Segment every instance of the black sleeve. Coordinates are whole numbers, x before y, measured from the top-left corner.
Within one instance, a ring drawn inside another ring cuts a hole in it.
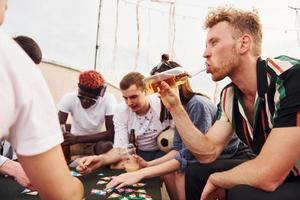
[[[277,95],[274,96],[275,103],[274,124],[274,128],[283,127],[289,127],[300,126],[300,64],[298,64],[283,73],[277,78],[276,85],[276,91]]]

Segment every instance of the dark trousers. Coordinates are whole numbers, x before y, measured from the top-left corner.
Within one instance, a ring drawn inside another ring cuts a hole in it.
[[[211,174],[217,172],[225,171],[230,169],[246,161],[247,160],[237,159],[225,159],[223,160],[218,160],[214,162],[209,164],[205,164],[195,163],[189,164],[186,170],[185,183],[185,187],[186,199],[189,200],[199,200],[202,193],[202,191],[210,175]]]
[[[268,192],[248,186],[240,185],[228,190],[227,195],[227,199],[230,200],[299,200],[300,198],[300,180],[296,181],[290,181],[288,180],[282,184],[273,192]]]
[[[149,161],[159,158],[165,155],[165,153],[160,150],[148,151],[144,151],[137,149],[137,155],[141,156],[144,160]]]
[[[227,193],[226,198],[228,200],[300,200],[300,177],[293,177],[291,178],[287,178],[285,182],[280,185],[274,192],[268,192],[248,186],[242,185],[237,186],[225,192]],[[194,163],[188,166],[186,173],[185,183],[186,199],[189,200],[199,200],[203,189],[205,185],[210,174],[217,172],[228,170],[240,164],[247,160],[235,159],[228,159],[224,160],[218,160],[213,163],[209,164],[204,164]]]

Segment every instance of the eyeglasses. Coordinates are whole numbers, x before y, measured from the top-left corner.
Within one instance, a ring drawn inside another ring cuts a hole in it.
[[[98,99],[96,98],[89,97],[80,95],[77,95],[77,96],[81,101],[85,101],[91,104],[95,104],[96,103]]]

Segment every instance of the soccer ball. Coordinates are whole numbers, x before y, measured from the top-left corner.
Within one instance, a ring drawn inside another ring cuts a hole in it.
[[[174,132],[175,130],[174,128],[170,128],[166,130],[162,132],[161,132],[157,138],[157,143],[160,149],[161,150],[165,152],[166,153],[170,151],[173,147]]]

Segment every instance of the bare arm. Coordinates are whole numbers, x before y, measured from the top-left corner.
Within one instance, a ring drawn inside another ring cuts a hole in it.
[[[9,159],[4,162],[4,163],[0,168],[0,173],[14,177],[17,182],[24,187],[29,189],[34,190],[33,186],[31,185],[30,181],[24,171],[22,167],[18,162]]]
[[[209,130],[205,136],[199,129],[197,129],[194,125],[189,118],[183,107],[179,107],[172,110],[171,113],[175,122],[178,131],[184,143],[187,147],[194,155],[198,161],[204,163],[208,163],[212,162],[217,159],[224,149],[230,140],[232,136],[233,131],[230,122],[216,121],[215,123]]]
[[[180,164],[177,160],[173,159],[168,161],[167,161],[158,165],[153,166],[145,168],[142,169],[134,172],[126,173],[120,175],[107,184],[106,188],[110,188],[115,187],[119,188],[136,183],[145,178],[149,178],[158,176],[166,174],[175,171],[179,168]]]
[[[175,159],[171,159],[163,163],[153,166],[141,169],[142,170],[139,170],[143,176],[143,178],[149,178],[159,176],[170,173],[175,171],[180,167],[180,163]]]
[[[31,181],[31,182],[34,187],[38,191],[40,195],[43,200],[78,200],[83,198],[83,188],[82,184],[78,179],[71,176],[68,168],[64,159],[61,147],[58,145],[53,148],[41,154],[32,156],[26,156],[18,155],[18,158],[23,168]],[[61,187],[64,185],[69,187]]]
[[[68,113],[67,113],[60,111],[58,113],[59,123],[62,124],[66,124],[68,117]]]
[[[109,140],[113,141],[114,136],[114,132],[113,117],[112,115],[108,115],[110,116],[105,116],[105,121],[106,131],[101,132],[89,135],[86,135],[76,136],[72,134],[71,135],[73,143],[71,144],[80,143],[97,142],[101,140]],[[59,111],[58,114],[60,124],[65,124],[67,121],[68,115],[69,114],[61,111]],[[68,134],[70,134],[69,132]]]
[[[217,187],[224,188],[231,188],[237,185],[247,185],[264,190],[270,192],[274,191],[284,180],[299,158],[300,156],[300,150],[299,146],[300,140],[300,127],[291,127],[289,128],[279,128],[273,129],[265,143],[259,155],[254,159],[246,162],[228,171],[212,174],[209,179],[210,182]],[[203,196],[207,195],[208,191],[208,187],[206,187],[203,192]]]
[[[148,162],[148,167],[158,165],[167,161],[171,160],[175,158],[178,152],[179,151],[173,150],[171,150],[171,151],[167,153],[167,154],[162,157],[149,161]]]
[[[114,163],[115,163],[121,160],[120,153],[119,154],[120,150],[119,148],[113,148],[108,152],[104,154],[99,155],[89,156],[81,158],[78,162],[78,165],[76,169],[81,173],[85,174],[89,173],[102,166],[108,165]]]
[[[221,153],[232,137],[233,131],[231,124],[228,122],[221,121],[217,121],[209,130],[207,134],[205,135],[195,127],[182,105],[179,99],[176,95],[165,82],[162,82],[160,87],[161,89],[160,93],[162,101],[167,108],[171,113],[177,129],[183,141],[187,147],[195,156],[199,162],[204,163],[209,163],[215,160]]]
[[[114,148],[112,149],[108,152],[104,154],[102,154],[103,158],[103,162],[105,166],[106,165],[110,164],[115,163],[121,160],[120,153],[120,148]]]

